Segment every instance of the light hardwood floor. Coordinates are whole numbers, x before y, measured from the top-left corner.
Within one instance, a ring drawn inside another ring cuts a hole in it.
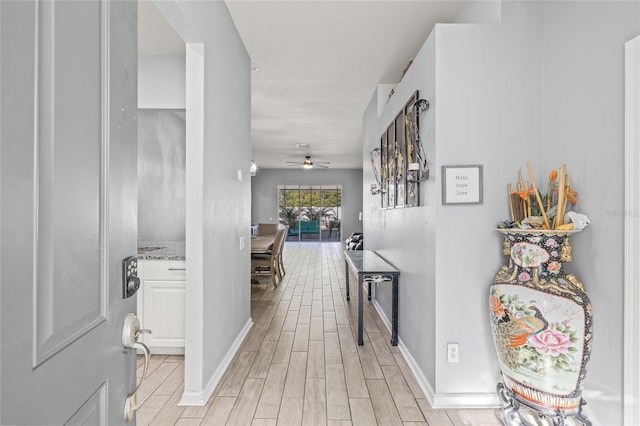
[[[183,392],[184,360],[182,356],[152,356],[148,376],[141,386],[138,402],[142,404],[137,414],[137,425],[216,425],[424,425],[437,426],[470,425],[485,426],[502,424],[496,409],[444,410],[431,408],[399,350],[390,345],[390,333],[371,304],[365,303],[364,346],[356,345],[357,299],[346,302],[344,296],[344,262],[341,243],[296,243],[286,242],[284,258],[287,273],[276,290],[266,281],[251,287],[251,312],[254,325],[207,404],[202,407],[181,407],[177,405]],[[142,374],[141,359],[137,374]]]

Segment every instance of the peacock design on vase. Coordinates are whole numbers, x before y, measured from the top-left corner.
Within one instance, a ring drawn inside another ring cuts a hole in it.
[[[545,416],[555,425],[569,424],[565,419],[570,418],[584,425],[591,425],[590,421],[582,415],[582,392],[590,358],[592,339],[592,314],[590,300],[583,286],[574,275],[565,273],[563,263],[572,261],[570,236],[577,231],[528,229],[499,229],[505,235],[504,252],[510,258],[509,263],[499,270],[490,289],[489,301],[491,326],[502,375],[503,383],[498,384],[498,392],[505,406],[502,413],[504,424],[530,424],[523,420],[519,411],[523,407],[531,409]]]

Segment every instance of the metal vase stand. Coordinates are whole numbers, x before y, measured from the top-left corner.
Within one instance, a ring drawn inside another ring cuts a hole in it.
[[[502,383],[498,383],[497,388],[497,392],[503,406],[501,415],[504,424],[508,426],[580,426],[592,426],[591,422],[582,412],[582,407],[587,403],[582,397],[579,406],[574,410],[557,410],[538,406],[527,401],[517,395]]]

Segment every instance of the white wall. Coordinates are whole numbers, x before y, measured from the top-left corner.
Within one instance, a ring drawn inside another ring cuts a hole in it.
[[[570,176],[578,192],[579,208],[591,218],[592,226],[572,238],[574,261],[569,267],[584,283],[593,305],[594,325],[593,353],[586,381],[585,398],[601,424],[622,424],[623,348],[623,281],[624,215],[638,212],[624,212],[624,43],[640,33],[640,2],[585,1],[581,2],[546,2],[544,9],[544,142],[542,146],[545,170],[557,167],[560,160],[566,162]]]
[[[363,224],[366,248],[375,250],[402,271],[399,290],[399,330],[400,346],[413,356],[432,393],[435,380],[435,354],[433,350],[435,343],[435,215],[436,211],[433,179],[421,183],[420,190],[421,207],[382,210],[380,195],[374,196],[369,193],[370,184],[376,182],[369,161],[369,152],[380,145],[381,136],[414,92],[418,89],[420,98],[429,100],[432,108],[419,117],[421,139],[433,174],[434,165],[435,109],[435,37],[432,33],[384,108],[378,119],[378,92],[374,93],[364,116],[363,140],[364,144],[363,163]],[[387,318],[391,318],[391,290],[382,285],[376,289],[376,299],[386,314]],[[382,90],[381,95],[386,98],[387,86],[379,86],[377,91]]]
[[[426,148],[432,175],[421,187],[422,208],[380,210],[378,198],[365,195],[365,234],[372,235],[374,248],[401,270],[399,335],[403,345],[425,380],[423,384],[433,403],[442,406],[495,404],[495,384],[498,379],[498,368],[489,327],[486,304],[489,285],[502,263],[500,237],[494,230],[497,223],[506,218],[506,183],[517,179],[517,170],[529,161],[538,162],[539,156],[529,152],[527,147],[540,141],[540,113],[541,97],[538,77],[540,73],[539,48],[540,6],[534,3],[525,5],[527,20],[505,8],[502,15],[507,25],[447,24],[438,25],[416,58],[377,122],[377,127],[366,139],[365,160],[370,149],[379,145],[379,136],[415,89],[431,103],[431,108],[420,117],[422,141]],[[441,206],[441,165],[482,164],[484,168],[484,200],[482,205]],[[449,341],[460,344],[460,364],[449,364],[446,360],[446,345]],[[380,305],[390,318],[390,293],[385,287],[376,294]],[[368,168],[365,162],[365,180]]]
[[[185,241],[185,139],[186,135],[184,113],[164,110],[149,110],[138,110],[137,119],[138,135],[138,239],[142,241]]]
[[[138,207],[138,239],[145,241],[185,241],[185,117],[184,112],[186,99],[185,92],[185,57],[177,55],[140,55],[138,59]]]
[[[202,93],[204,109],[200,129],[191,128],[190,112],[187,108],[187,182],[189,186],[191,172],[202,177],[196,182],[199,193],[193,194],[194,188],[187,188],[187,327],[194,326],[193,332],[186,335],[185,390],[184,403],[205,402],[215,386],[238,343],[250,325],[250,258],[248,244],[240,249],[240,239],[250,240],[250,188],[249,167],[251,158],[250,121],[250,60],[224,2],[174,1],[165,0],[155,4],[186,43],[201,44],[202,52],[194,53],[194,66],[202,59],[204,73]],[[190,135],[201,141],[201,145],[190,146]],[[238,169],[243,170],[245,178],[241,181],[236,179]],[[189,254],[191,249],[197,252],[198,262],[190,263],[194,257]],[[199,275],[203,279],[191,281],[189,277]],[[190,218],[197,218],[197,223],[189,225]],[[198,150],[197,155],[190,155],[190,149]],[[197,266],[197,272],[188,270]],[[198,164],[189,165],[190,159]],[[189,236],[198,234],[191,241]]]
[[[482,23],[486,24],[491,23],[501,23],[502,5],[502,0],[484,0],[482,1],[473,1],[468,3],[461,11],[455,19],[455,23]]]
[[[342,185],[342,210],[341,227],[343,240],[353,232],[362,232],[362,223],[359,219],[359,214],[362,210],[362,170],[358,169],[299,170],[274,169],[260,169],[255,177],[252,177],[252,223],[276,223],[278,219],[278,208],[277,185]]]
[[[540,167],[540,150],[531,148],[540,143],[542,133],[540,77],[541,71],[540,33],[541,5],[535,1],[516,4],[508,2],[503,5],[502,25],[442,25],[436,29],[436,99],[436,143],[437,149],[436,172],[444,165],[483,164],[483,204],[475,206],[441,206],[440,173],[435,176],[437,185],[436,290],[436,334],[436,390],[438,394],[466,393],[494,393],[497,379],[497,366],[487,313],[488,288],[498,270],[506,261],[502,254],[501,236],[495,231],[497,223],[508,218],[507,183],[517,181],[518,173],[529,161],[537,171]],[[459,342],[461,361],[459,365],[447,363],[446,356],[446,342]],[[462,321],[459,312],[464,312]]]
[[[184,56],[174,55],[142,55],[138,57],[138,108],[143,109],[155,108],[158,109],[185,109],[185,60]]]
[[[401,270],[399,338],[433,402],[445,406],[458,406],[495,401],[495,383],[500,378],[487,315],[488,288],[500,266],[506,262],[496,224],[509,216],[505,184],[516,181],[518,173],[529,161],[541,182],[548,171],[566,162],[580,199],[580,210],[591,216],[593,225],[573,240],[575,262],[566,267],[584,281],[594,306],[594,349],[584,395],[598,424],[622,424],[622,329],[623,174],[624,42],[640,32],[640,2],[503,2],[501,25],[445,24],[436,27],[379,119],[374,118],[372,102],[364,117],[364,188],[372,179],[367,152],[379,144],[379,136],[415,88],[432,106],[421,118],[421,136],[426,144],[432,175],[421,189],[425,207],[396,210],[380,210],[378,200],[364,193],[364,230],[371,248],[377,249]],[[484,203],[476,206],[441,206],[441,165],[478,164],[484,165]],[[449,364],[446,360],[446,342],[460,343],[460,364]],[[377,293],[378,302],[388,316],[390,311],[390,295],[383,289]]]

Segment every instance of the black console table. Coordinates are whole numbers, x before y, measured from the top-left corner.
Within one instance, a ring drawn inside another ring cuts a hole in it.
[[[398,287],[400,271],[394,267],[375,252],[370,250],[357,250],[355,251],[345,251],[346,295],[346,299],[350,300],[349,282],[350,268],[358,277],[358,345],[363,345],[363,286],[364,282],[368,282],[369,286],[369,301],[371,290],[371,282],[392,282],[392,333],[391,344],[397,347],[398,339]]]

